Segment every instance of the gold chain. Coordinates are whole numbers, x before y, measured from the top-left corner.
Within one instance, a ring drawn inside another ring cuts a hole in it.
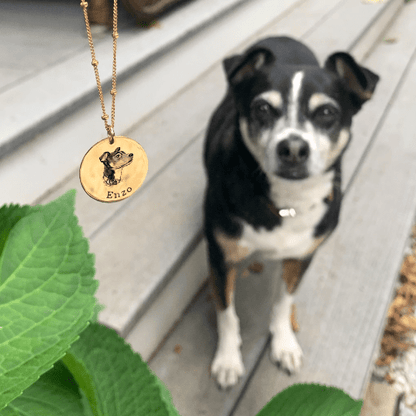
[[[91,64],[94,70],[103,116],[101,117],[104,121],[106,130],[111,144],[113,144],[115,135],[114,131],[115,117],[115,99],[117,91],[116,90],[116,56],[118,32],[117,31],[117,0],[114,0],[113,11],[113,30],[112,34],[113,38],[113,53],[112,76],[112,87],[110,93],[112,96],[111,119],[111,126],[108,122],[109,116],[106,114],[104,100],[98,68],[99,63],[96,58],[88,16],[87,10],[88,4],[86,0],[81,0],[80,5],[83,9],[88,38],[92,59]]]

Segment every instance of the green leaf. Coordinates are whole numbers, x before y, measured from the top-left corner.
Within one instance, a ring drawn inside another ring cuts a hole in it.
[[[17,397],[63,356],[73,342],[77,340],[79,334],[87,325],[93,314],[95,302],[94,294],[99,283],[93,279],[94,271],[94,256],[88,253],[88,242],[83,236],[74,213],[75,191],[71,190],[56,200],[35,210],[18,221],[10,232],[0,259],[0,331],[0,410]]]
[[[91,324],[92,323],[98,322],[99,313],[103,310],[105,309],[105,305],[99,304],[97,301],[94,307],[94,310],[92,318],[90,320]]]
[[[19,220],[33,211],[37,209],[28,205],[22,206],[11,204],[9,206],[5,205],[0,208],[0,256],[1,256],[6,241],[12,228],[14,227]]]
[[[63,361],[73,375],[89,404],[93,416],[180,416],[173,406],[169,392],[163,384],[149,369],[147,365],[115,331],[98,324],[91,324],[81,335],[80,339],[72,345]]]
[[[24,393],[12,402],[4,409],[0,412],[0,416],[69,416],[84,416],[80,393],[77,385],[71,374],[61,361],[58,361],[51,370],[42,375],[38,381],[24,391]]]
[[[340,389],[317,384],[295,384],[276,395],[256,416],[359,416],[363,402],[362,400],[354,400]]]

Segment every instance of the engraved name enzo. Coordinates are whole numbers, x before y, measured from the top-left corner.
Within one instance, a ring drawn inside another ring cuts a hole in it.
[[[115,199],[120,198],[125,196],[129,193],[132,192],[132,188],[130,187],[128,187],[127,190],[122,190],[121,192],[117,192],[109,191],[108,190],[107,199]]]

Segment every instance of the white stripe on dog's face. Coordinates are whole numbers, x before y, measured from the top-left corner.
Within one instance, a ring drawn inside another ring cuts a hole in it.
[[[292,84],[289,98],[288,109],[288,115],[289,127],[294,128],[298,125],[298,121],[300,104],[300,98],[302,86],[302,82],[305,74],[301,71],[295,73],[292,79]]]
[[[276,112],[270,111],[263,124],[261,118],[257,118],[255,110],[250,113],[250,118],[240,118],[240,128],[244,142],[258,162],[265,173],[269,176],[281,175],[281,170],[286,168],[277,152],[279,144],[286,139],[301,139],[309,145],[309,156],[300,168],[309,176],[321,174],[332,165],[348,143],[350,135],[348,127],[341,128],[338,124],[339,116],[335,116],[334,123],[330,122],[328,128],[326,124],[331,118],[331,113],[340,114],[342,109],[335,99],[322,92],[316,92],[308,97],[305,88],[305,82],[306,76],[304,71],[298,71],[291,76],[286,98],[282,92],[275,89],[262,92],[253,99],[252,104],[257,100],[266,101]]]

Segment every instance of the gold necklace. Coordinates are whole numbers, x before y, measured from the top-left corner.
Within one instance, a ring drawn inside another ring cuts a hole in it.
[[[111,124],[108,123],[109,116],[106,114],[103,94],[98,69],[98,62],[96,58],[87,11],[88,4],[85,0],[81,0],[80,6],[83,10],[92,60],[91,64],[94,70],[103,115],[102,116],[108,136],[89,149],[81,162],[79,175],[82,187],[89,196],[101,202],[114,202],[122,200],[130,196],[142,185],[148,170],[148,161],[146,153],[140,144],[126,136],[116,136],[114,131],[115,117],[116,77],[116,57],[118,32],[117,27],[118,14],[117,9],[117,0],[114,0],[113,11],[113,53],[112,76],[112,85],[110,93],[112,97],[111,116]]]

